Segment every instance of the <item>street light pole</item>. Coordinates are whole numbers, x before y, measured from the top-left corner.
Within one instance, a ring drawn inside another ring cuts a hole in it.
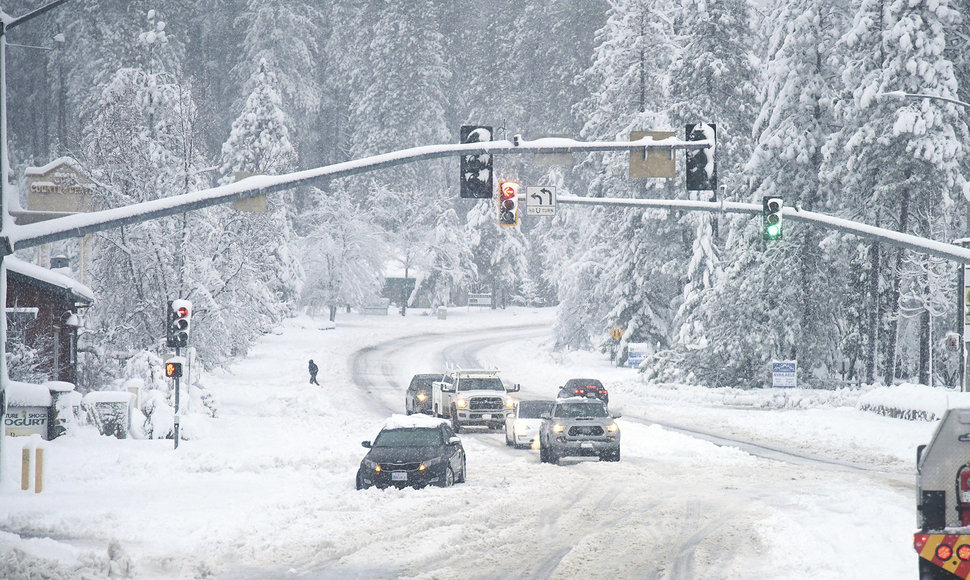
[[[9,380],[6,358],[7,319],[6,315],[7,295],[7,271],[2,259],[14,252],[9,237],[13,227],[13,222],[8,210],[10,206],[7,197],[9,193],[8,180],[9,170],[6,95],[6,31],[39,16],[69,0],[56,0],[27,14],[15,18],[8,15],[0,7],[0,307],[2,311],[0,318],[0,420],[6,416],[7,404],[6,392]],[[0,421],[0,483],[3,479],[3,444],[6,437],[5,428]]]
[[[970,335],[967,314],[967,288],[969,284],[967,278],[967,264],[959,264],[958,305],[958,331],[960,335],[960,342],[963,346],[961,350],[960,369],[961,383],[960,388],[962,392],[970,392],[970,375],[967,371],[970,360]],[[970,103],[939,95],[923,93],[908,93],[901,91],[890,91],[878,94],[879,97],[938,100],[957,105],[966,109],[970,109]],[[966,237],[955,240],[951,243],[964,247],[970,247],[970,199],[965,199],[966,209]]]

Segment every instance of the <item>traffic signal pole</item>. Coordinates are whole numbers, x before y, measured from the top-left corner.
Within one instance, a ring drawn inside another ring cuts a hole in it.
[[[303,171],[276,176],[253,176],[237,182],[213,188],[116,208],[56,218],[37,223],[13,226],[9,235],[13,251],[173,215],[257,196],[271,194],[303,186],[319,185],[335,178],[352,176],[418,161],[473,154],[519,154],[629,151],[654,149],[669,150],[703,149],[714,145],[709,141],[685,141],[673,138],[655,140],[648,136],[636,141],[602,141],[586,142],[565,138],[545,138],[528,141],[517,137],[512,140],[421,146]]]
[[[4,261],[5,257],[12,254],[14,250],[10,237],[14,225],[9,212],[8,189],[9,163],[7,141],[8,134],[7,123],[6,90],[6,32],[63,4],[69,0],[56,0],[18,17],[11,17],[0,8],[0,306],[3,310],[0,319],[0,483],[3,478],[3,452],[6,435],[2,419],[6,416],[7,402],[6,390],[9,383],[8,369],[5,361],[7,328],[6,314],[7,296],[7,271]]]
[[[824,214],[791,207],[783,207],[780,212],[785,220],[808,223],[907,249],[919,253],[954,261],[963,264],[970,264],[970,249],[947,243],[941,242]],[[763,211],[762,204],[720,201],[710,202],[686,200],[614,198],[594,198],[560,195],[556,203],[567,205],[600,205],[604,206],[649,208],[688,211],[703,211],[715,213],[735,213],[755,215],[761,215]]]
[[[175,394],[174,401],[174,450],[178,448],[180,437],[180,376],[175,376],[174,381]],[[175,351],[176,358],[180,356],[180,348],[176,346]]]

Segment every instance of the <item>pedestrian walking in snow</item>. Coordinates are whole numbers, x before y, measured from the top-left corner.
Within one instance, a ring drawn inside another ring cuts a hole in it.
[[[310,376],[310,383],[312,384],[319,385],[316,376],[318,372],[318,367],[311,358],[309,361],[308,368]]]

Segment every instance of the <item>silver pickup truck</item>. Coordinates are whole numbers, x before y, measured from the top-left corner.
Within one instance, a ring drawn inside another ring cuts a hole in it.
[[[604,403],[598,399],[574,397],[566,399],[559,399],[551,411],[542,414],[543,422],[539,430],[540,450],[540,461],[557,464],[562,457],[573,456],[595,456],[605,461],[620,461],[620,430],[614,419],[620,417],[619,413],[611,414]]]

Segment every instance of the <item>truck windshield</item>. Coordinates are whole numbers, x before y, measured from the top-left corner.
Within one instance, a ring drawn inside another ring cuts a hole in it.
[[[500,379],[496,377],[484,377],[476,378],[469,377],[465,378],[460,378],[457,391],[486,390],[505,391],[504,385]]]
[[[579,403],[577,404],[565,404],[557,405],[555,409],[554,416],[564,418],[593,417],[607,417],[608,413],[604,405],[600,405]]]

